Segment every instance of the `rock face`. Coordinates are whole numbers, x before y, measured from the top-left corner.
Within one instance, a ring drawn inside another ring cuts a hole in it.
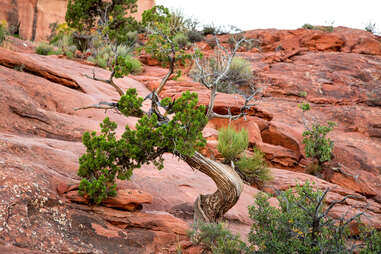
[[[65,22],[65,17],[68,0],[2,0],[0,3],[0,20],[6,20],[10,27],[12,33],[17,34],[23,39],[28,40],[34,40],[38,41],[47,39],[51,31],[49,25],[56,22],[61,23]],[[137,0],[138,10],[134,15],[137,19],[141,19],[141,14],[146,10],[152,8],[155,4],[155,0]]]
[[[134,127],[137,119],[124,117],[113,111],[105,112],[93,109],[74,112],[74,108],[117,99],[118,95],[111,86],[87,78],[82,74],[90,74],[94,68],[99,78],[108,78],[109,72],[95,67],[56,57],[16,52],[0,48],[0,200],[0,253],[175,253],[178,246],[186,253],[201,253],[189,243],[186,233],[193,218],[193,203],[200,193],[213,193],[216,187],[211,179],[170,155],[165,155],[165,168],[159,172],[152,164],[136,170],[130,181],[118,182],[119,195],[100,206],[87,206],[86,201],[75,192],[79,181],[77,174],[78,160],[85,149],[81,141],[83,131],[99,130],[99,123],[107,115],[118,124],[117,135],[122,134],[125,125]],[[375,43],[364,43],[362,51],[356,53],[352,51],[358,45],[358,36],[378,41],[378,37],[353,30],[340,28],[344,45],[339,44],[332,37],[336,33],[326,34],[320,33],[319,46],[313,46],[312,39],[303,39],[303,46],[311,45],[301,51],[297,46],[304,37],[316,31],[283,31],[265,30],[247,33],[263,38],[262,52],[241,51],[239,55],[251,61],[260,86],[266,86],[266,95],[250,113],[248,117],[232,123],[235,128],[249,128],[250,147],[256,146],[264,152],[271,167],[273,180],[265,184],[263,191],[274,193],[307,181],[313,182],[318,189],[330,188],[327,204],[349,195],[353,195],[333,210],[331,216],[338,217],[364,211],[368,216],[362,221],[381,230],[381,160],[381,109],[380,105],[381,57],[368,48]],[[307,118],[313,117],[322,122],[333,120],[338,124],[330,136],[335,142],[334,159],[321,177],[325,180],[304,173],[308,161],[305,157],[302,139],[303,126],[297,105],[305,100],[312,104],[312,109]],[[247,207],[252,204],[259,189],[246,185],[239,201],[225,216],[231,229],[246,237],[251,225]],[[117,84],[124,90],[134,87],[143,98],[158,85],[160,78],[166,74],[166,70],[156,66],[144,66],[145,71],[141,75],[117,80]],[[170,81],[161,95],[175,97],[187,90],[199,92],[200,103],[206,104],[210,93],[199,84],[184,77],[177,81]],[[216,149],[218,129],[227,124],[226,120],[215,119],[209,122],[203,133],[209,142],[204,153],[216,159],[220,158]],[[215,110],[223,114],[230,106],[233,113],[238,111],[243,101],[238,95],[217,94]],[[286,49],[286,40],[294,41],[295,48]],[[275,52],[277,42],[283,42],[283,50]],[[347,52],[342,51],[350,41],[354,47]],[[341,46],[331,48],[330,43]],[[148,110],[149,101],[143,105]],[[299,91],[307,91],[306,97]]]

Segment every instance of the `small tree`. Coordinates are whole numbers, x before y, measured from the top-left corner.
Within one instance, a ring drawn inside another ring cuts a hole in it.
[[[161,5],[158,5],[149,10],[147,10],[143,13],[142,22],[146,27],[148,35],[148,40],[144,47],[145,51],[161,62],[164,66],[168,65],[168,72],[161,82],[159,86],[153,94],[157,97],[171,76],[175,72],[176,64],[182,63],[184,64],[185,60],[190,58],[192,56],[185,52],[182,41],[178,39],[186,33],[185,20],[179,13],[171,13],[168,9]],[[182,72],[178,71],[176,77],[180,76]]]
[[[125,93],[114,83],[113,85],[121,97],[117,103],[111,102],[101,102],[97,104],[79,108],[115,109],[127,117],[136,116],[140,118],[134,130],[127,128],[125,132],[120,139],[116,138],[113,129],[115,125],[106,121],[103,125],[101,134],[84,134],[84,142],[87,148],[87,152],[82,158],[80,167],[83,171],[78,173],[83,177],[82,192],[94,202],[99,203],[106,197],[114,194],[115,178],[127,179],[134,169],[152,161],[159,169],[163,167],[163,153],[171,153],[183,160],[191,167],[204,173],[213,179],[218,189],[214,194],[200,195],[195,202],[194,219],[209,222],[217,222],[238,200],[243,188],[243,182],[237,173],[230,167],[204,157],[196,150],[205,143],[201,132],[210,117],[220,117],[232,119],[236,119],[247,114],[247,110],[251,107],[250,102],[254,97],[254,95],[247,97],[239,115],[234,116],[231,114],[225,115],[213,113],[214,103],[218,84],[218,80],[210,85],[212,99],[209,103],[207,112],[205,107],[197,105],[197,95],[186,92],[177,100],[167,99],[159,100],[158,95],[174,70],[176,61],[185,58],[180,47],[172,39],[177,35],[173,31],[182,32],[182,18],[173,15],[164,7],[157,6],[143,14],[143,21],[147,26],[147,30],[150,36],[145,49],[157,57],[169,61],[169,72],[163,79],[158,89],[145,98],[152,101],[150,111],[144,112],[141,108],[142,99],[137,96],[135,90],[129,90]],[[110,75],[116,75],[119,70],[121,75],[128,73],[128,69],[119,69],[117,64]],[[226,56],[230,62],[239,46],[238,44],[231,53],[227,49]],[[221,75],[220,79],[224,76],[229,66],[225,67]],[[92,78],[96,79],[94,73]],[[92,193],[96,194],[91,198]]]
[[[305,144],[305,150],[306,156],[312,158],[316,160],[320,168],[323,164],[323,163],[332,159],[333,141],[327,137],[326,137],[328,133],[332,130],[335,125],[336,124],[332,122],[328,122],[327,126],[321,125],[315,121],[312,125],[309,125],[307,121],[304,116],[304,113],[310,110],[310,104],[303,104],[299,106],[303,112],[303,119],[304,125],[306,130],[303,133],[303,144]]]
[[[345,202],[351,196],[347,196],[340,200],[332,202],[329,206],[325,207],[324,201],[329,190],[323,191],[314,191],[308,182],[302,186],[297,186],[294,190],[290,189],[279,194],[277,198],[278,199],[280,208],[271,207],[268,201],[269,196],[262,193],[258,193],[254,206],[249,207],[250,218],[254,221],[249,237],[249,242],[259,249],[253,253],[272,253],[276,254],[291,253],[352,253],[359,246],[350,241],[348,224],[352,222],[360,217],[364,213],[359,213],[348,219],[341,218],[338,222],[330,218],[328,214],[335,205]]]

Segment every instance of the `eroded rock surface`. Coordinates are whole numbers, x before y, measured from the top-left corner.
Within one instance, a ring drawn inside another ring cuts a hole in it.
[[[127,119],[112,111],[88,110],[74,112],[74,108],[119,99],[112,86],[86,78],[83,74],[91,74],[94,68],[99,77],[107,79],[108,71],[53,56],[43,56],[0,49],[0,109],[2,113],[0,120],[0,240],[0,251],[7,250],[17,253],[175,253],[178,245],[188,252],[197,253],[197,249],[191,247],[186,233],[193,218],[193,202],[200,193],[212,193],[216,188],[211,179],[170,155],[165,155],[165,168],[160,172],[151,164],[135,171],[131,181],[117,183],[123,197],[119,197],[108,207],[83,205],[74,187],[78,185],[78,158],[85,151],[80,139],[85,130],[99,130],[99,123],[106,115],[118,123],[117,135],[122,134],[125,124],[134,128],[137,118]],[[381,57],[369,49],[355,52],[354,49],[377,42],[359,44],[358,37],[379,40],[367,34],[344,29],[338,30],[344,37],[336,38],[337,33],[328,34],[312,31],[258,31],[252,34],[263,37],[263,52],[240,52],[239,54],[251,61],[260,86],[267,86],[265,97],[250,112],[248,118],[233,122],[234,128],[249,128],[250,147],[256,146],[262,150],[272,167],[273,180],[264,186],[263,190],[271,193],[308,181],[316,183],[316,187],[322,189],[330,188],[328,203],[348,195],[354,195],[331,212],[333,216],[340,217],[350,208],[348,215],[362,211],[366,211],[365,223],[381,229],[381,157],[381,126],[380,89]],[[306,118],[314,117],[324,123],[332,119],[338,125],[329,136],[335,141],[334,159],[322,179],[303,173],[310,162],[305,157],[302,139],[303,125],[298,104],[305,101],[311,102],[312,110]],[[251,222],[246,208],[254,202],[253,197],[259,190],[246,184],[240,200],[225,216],[230,228],[245,237],[249,231]],[[134,87],[143,98],[159,84],[160,78],[166,74],[166,70],[156,66],[144,66],[145,71],[141,75],[116,81],[123,90]],[[161,95],[175,97],[187,90],[199,92],[200,103],[207,104],[209,91],[186,76],[177,81],[170,81]],[[219,160],[217,148],[217,129],[228,124],[226,120],[215,119],[209,122],[203,134],[209,141],[204,153]],[[244,102],[238,95],[217,94],[215,111],[225,113],[229,106],[234,114]],[[305,44],[289,50],[285,41],[290,40],[290,45],[297,45],[307,33],[318,36],[315,46],[303,39]],[[140,199],[129,199],[129,191],[141,194]],[[284,49],[279,53],[274,51],[280,40]],[[281,34],[279,40],[272,39],[273,34]],[[345,48],[350,42],[354,45],[351,50]],[[148,110],[149,101],[143,105]]]

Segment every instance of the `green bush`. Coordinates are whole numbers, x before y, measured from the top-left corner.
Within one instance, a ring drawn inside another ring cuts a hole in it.
[[[240,254],[248,251],[245,242],[241,241],[239,235],[232,234],[230,231],[225,228],[224,224],[220,223],[218,224],[200,223],[201,222],[194,224],[192,230],[189,234],[192,243],[198,245],[202,246],[205,251],[210,251],[214,254]]]
[[[127,55],[123,57],[119,57],[119,60],[117,60],[122,62],[118,64],[121,65],[115,69],[118,71],[118,68],[125,68],[128,72],[129,73],[136,74],[141,73],[142,69],[142,67],[140,61],[133,57],[129,55]]]
[[[8,27],[6,22],[0,22],[0,46],[6,38],[6,37],[8,34]]]
[[[198,42],[202,41],[204,38],[203,34],[199,31],[195,30],[190,30],[187,32],[187,36],[189,40],[191,43]]]
[[[53,46],[43,43],[40,44],[40,45],[36,47],[36,53],[40,55],[52,55],[57,54],[57,52]]]
[[[310,24],[307,23],[302,26],[303,29],[307,29],[311,30],[314,29],[314,26]]]
[[[215,35],[213,34],[218,34],[220,33],[219,28],[218,28],[212,24],[210,25],[206,25],[203,27],[202,34],[205,36],[210,34]]]
[[[307,102],[299,105],[303,112],[303,119],[306,129],[303,133],[303,144],[305,144],[305,152],[307,157],[312,158],[317,160],[319,166],[321,166],[323,163],[332,159],[332,153],[334,144],[332,140],[326,137],[329,132],[333,129],[336,124],[332,122],[328,122],[327,125],[328,126],[322,125],[314,121],[310,127],[307,122],[304,118],[304,113],[310,110],[310,106]]]
[[[138,40],[138,32],[136,31],[129,31],[126,35],[126,40],[125,44],[129,46],[130,47],[134,45],[135,45],[135,44]]]
[[[243,179],[251,183],[260,184],[260,185],[267,181],[272,179],[271,178],[270,171],[265,160],[264,155],[259,149],[255,148],[253,154],[250,158],[246,155],[242,156],[235,164],[238,169],[244,176]]]
[[[242,82],[247,81],[253,78],[253,74],[251,68],[251,63],[243,58],[235,57],[232,60],[231,65],[225,79],[221,82],[227,83],[234,82]]]
[[[301,27],[304,29],[315,30],[319,30],[325,32],[333,32],[334,30],[334,29],[333,25],[323,26],[314,26],[310,24],[305,24]],[[334,23],[333,21],[332,24]]]
[[[187,36],[183,33],[178,33],[174,38],[175,43],[182,49],[184,49],[188,47],[190,43],[189,44],[189,40]]]
[[[218,150],[222,155],[225,159],[227,161],[232,161],[237,158],[240,154],[248,148],[248,134],[247,130],[243,129],[241,131],[237,132],[234,128],[229,125],[228,127],[221,128],[219,131],[218,140],[218,144],[217,148]]]
[[[327,215],[328,212],[324,205],[325,194],[319,190],[315,192],[308,182],[302,186],[298,186],[294,189],[290,189],[282,193],[277,197],[280,208],[271,207],[268,201],[270,197],[263,193],[259,193],[256,197],[255,205],[248,208],[250,216],[254,223],[249,234],[249,241],[253,246],[257,246],[258,250],[253,253],[272,253],[276,254],[293,253],[306,253],[310,254],[331,253],[352,253],[348,250],[351,244],[348,226],[344,220],[342,223],[337,223]]]
[[[373,33],[373,34],[377,32],[376,25],[375,23],[370,22],[366,25],[365,30],[368,32]]]

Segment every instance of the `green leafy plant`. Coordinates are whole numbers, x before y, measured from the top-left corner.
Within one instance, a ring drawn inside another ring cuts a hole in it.
[[[36,53],[40,55],[51,55],[58,54],[58,50],[57,52],[54,47],[48,44],[43,43],[39,44],[36,48]]]
[[[305,144],[305,150],[306,156],[317,159],[319,165],[327,161],[331,160],[332,157],[333,141],[326,137],[328,133],[332,130],[335,125],[336,124],[332,122],[328,122],[327,126],[317,123],[313,123],[311,127],[309,127],[303,115],[303,119],[306,129],[303,133],[303,144]],[[303,113],[310,110],[310,105],[305,103],[299,106],[303,111]]]
[[[0,46],[6,38],[6,37],[8,34],[8,26],[6,22],[5,21],[1,21],[3,22],[0,22]]]
[[[374,34],[377,32],[376,25],[376,23],[369,22],[365,27],[365,29],[366,31],[371,33]]]
[[[189,234],[191,240],[193,244],[199,245],[203,247],[204,251],[210,251],[215,254],[237,254],[246,253],[248,250],[245,243],[240,240],[240,236],[232,233],[226,229],[224,224],[220,223],[216,224],[210,223],[199,223],[194,223],[192,230]]]
[[[161,62],[164,66],[168,65],[169,69],[167,74],[161,82],[158,88],[156,89],[155,94],[158,95],[163,87],[175,71],[177,64],[185,64],[185,60],[191,58],[191,55],[185,52],[184,48],[187,43],[187,39],[185,35],[186,30],[185,25],[185,18],[180,14],[175,12],[171,12],[163,6],[158,5],[144,12],[142,18],[142,23],[146,26],[146,30],[148,34],[148,40],[142,49],[146,52],[152,55],[152,57]],[[175,78],[177,78],[181,75],[181,71],[179,69]]]
[[[303,143],[305,146],[305,153],[308,158],[312,158],[315,160],[312,164],[308,166],[307,170],[313,174],[318,175],[322,169],[322,165],[326,162],[332,159],[332,154],[334,143],[327,135],[334,127],[336,123],[328,122],[327,125],[322,125],[318,122],[314,122],[311,124],[308,123],[304,116],[305,112],[309,111],[311,107],[308,103],[304,103],[299,105],[303,112],[303,116],[302,116],[305,129],[303,133]]]
[[[245,154],[235,163],[236,167],[239,171],[241,176],[248,182],[252,184],[262,185],[263,183],[272,179],[270,172],[263,154],[258,148],[254,148],[254,152],[250,157]]]
[[[120,139],[115,136],[116,123],[111,122],[107,117],[101,125],[101,134],[97,136],[95,132],[90,134],[86,132],[83,137],[83,142],[87,149],[86,153],[80,158],[80,167],[77,174],[83,178],[80,187],[81,194],[86,195],[91,202],[98,204],[108,197],[115,195],[115,178],[123,180],[130,178],[134,169],[139,168],[144,164],[152,163],[159,169],[163,168],[163,153],[170,152],[178,156],[191,156],[197,149],[205,144],[201,131],[206,124],[205,107],[201,106],[197,106],[197,95],[186,92],[181,97],[174,101],[167,99],[161,100],[161,105],[167,107],[171,107],[170,113],[174,114],[173,118],[164,124],[161,123],[156,114],[150,115],[143,114],[142,107],[143,98],[138,97],[135,89],[129,89],[120,99],[117,105],[118,110],[126,116],[130,116],[141,117],[133,130],[126,126],[126,130]]]
[[[242,129],[241,131],[237,132],[234,128],[229,125],[228,127],[224,127],[219,130],[218,140],[218,144],[217,148],[218,150],[222,155],[225,159],[227,161],[232,161],[235,159],[243,152],[248,148],[248,133],[246,129]]]
[[[307,23],[302,26],[303,29],[307,29],[311,30],[315,28],[313,25]]]
[[[332,205],[325,207],[324,202],[328,189],[324,192],[318,190],[314,191],[311,184],[307,183],[302,186],[297,186],[294,190],[290,189],[279,194],[277,198],[279,202],[279,208],[272,207],[268,201],[270,197],[263,193],[259,193],[256,197],[255,205],[248,208],[250,217],[254,222],[249,236],[249,242],[258,249],[255,253],[312,253],[352,253],[349,249],[356,247],[350,243],[348,223],[358,218],[361,214],[358,214],[347,220],[341,219],[338,224],[328,216],[328,212],[333,208],[335,203],[340,203],[340,201],[332,203]]]

